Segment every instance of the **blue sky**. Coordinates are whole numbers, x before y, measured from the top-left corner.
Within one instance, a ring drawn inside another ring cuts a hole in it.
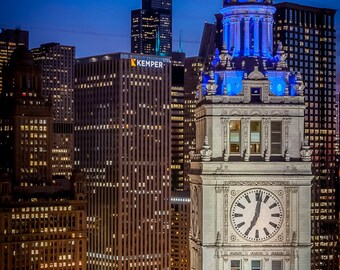
[[[130,10],[141,8],[141,0],[45,0],[14,0],[6,2],[6,5],[2,5],[0,12],[0,28],[20,28],[30,31],[30,48],[39,47],[41,43],[56,42],[76,46],[77,57],[116,52],[130,52]],[[184,50],[189,56],[197,55],[204,22],[214,22],[214,14],[220,11],[222,4],[222,0],[173,0],[173,27],[174,51],[179,48],[178,43],[180,28],[183,32]],[[340,10],[340,1],[330,0],[295,0],[291,2],[307,5],[336,9]],[[340,31],[340,14],[336,17],[338,33]],[[273,0],[277,3],[285,1]],[[340,57],[340,47],[337,53]]]

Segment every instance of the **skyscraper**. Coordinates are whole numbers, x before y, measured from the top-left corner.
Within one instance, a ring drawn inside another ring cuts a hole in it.
[[[123,53],[118,53],[77,59],[76,66],[75,103],[75,164],[86,174],[89,193],[88,204],[88,222],[89,241],[87,257],[88,269],[170,269],[170,199],[171,127],[171,94],[171,67],[169,58]]]
[[[184,67],[185,53],[173,52],[171,56],[171,72],[172,76],[171,97],[171,131],[172,135],[171,140],[171,150],[172,154],[171,163],[171,186],[172,190],[184,190],[185,188],[184,177],[183,173],[184,143],[184,113],[183,109],[184,105]]]
[[[142,9],[134,10],[131,13],[131,52],[134,53],[148,54],[164,56],[170,56],[172,49],[172,0],[142,0]]]
[[[31,53],[23,46],[19,46],[13,53],[3,72],[4,86],[0,99],[0,244],[0,270],[49,269],[86,270],[86,195],[83,175],[79,172],[74,172],[71,182],[65,179],[51,179],[51,142],[52,116],[52,105],[48,98],[42,97],[41,92],[41,72]]]
[[[19,46],[24,46],[28,49],[28,38],[29,36],[28,31],[26,31],[18,29],[0,29],[0,93],[1,93],[3,86],[3,77],[2,73],[3,71],[3,67],[6,65],[10,58],[13,51]]]
[[[204,270],[236,269],[241,270],[259,270],[263,269],[282,270],[310,269],[311,250],[310,225],[311,212],[310,208],[312,175],[311,166],[311,151],[304,133],[304,85],[299,72],[290,72],[281,43],[277,48],[273,49],[273,16],[276,10],[271,0],[225,0],[222,10],[224,30],[223,36],[226,48],[214,56],[207,72],[203,74],[196,111],[196,152],[191,154],[192,160],[190,174],[191,212],[191,235],[190,240],[191,260],[191,269]]]
[[[40,67],[42,72],[42,87],[41,94],[46,97],[50,97],[53,105],[53,119],[51,139],[52,141],[52,175],[62,175],[70,178],[74,161],[74,147],[73,122],[74,118],[73,109],[74,72],[75,60],[75,47],[71,46],[61,45],[58,43],[48,43],[40,46],[40,48],[32,49],[34,59]]]
[[[38,66],[34,62],[31,53],[23,46],[19,46],[13,53],[3,72],[4,78],[4,86],[0,100],[0,173],[6,173],[16,184],[24,186],[31,185],[33,181],[42,183],[50,178],[51,170],[51,140],[50,140],[52,117],[52,108],[49,99],[41,96],[41,72]]]
[[[336,211],[336,173],[334,169],[336,154],[336,112],[335,108],[336,103],[335,96],[336,86],[335,77],[336,73],[335,50],[335,42],[336,38],[334,24],[335,10],[310,7],[289,3],[275,4],[277,11],[275,17],[275,32],[276,42],[280,41],[283,45],[283,49],[287,52],[287,62],[290,67],[301,72],[306,87],[304,92],[305,96],[305,133],[313,149],[312,160],[312,167],[314,176],[312,194],[312,269],[336,269],[339,261],[339,236],[338,219]]]

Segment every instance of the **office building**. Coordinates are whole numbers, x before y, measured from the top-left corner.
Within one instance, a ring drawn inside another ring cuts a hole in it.
[[[125,53],[118,53],[78,59],[76,64],[75,103],[75,165],[86,174],[89,193],[88,202],[88,224],[89,241],[87,257],[88,269],[170,269],[170,176],[171,154],[171,64],[169,58]]]
[[[185,191],[172,191],[171,198],[171,270],[186,270],[190,269],[190,258],[189,241],[190,219],[190,197],[189,190]]]
[[[336,113],[335,108],[336,102],[335,98],[336,84],[335,80],[336,70],[335,47],[336,37],[334,25],[335,10],[310,7],[289,3],[275,4],[277,9],[275,20],[275,32],[276,42],[280,41],[287,54],[287,62],[290,67],[300,72],[305,83],[305,133],[313,151],[312,158],[312,167],[314,175],[312,194],[312,269],[336,269],[339,261],[339,239],[338,218],[336,212],[336,181],[334,168],[336,155]]]
[[[172,51],[172,0],[142,0],[142,9],[134,10],[131,13],[131,52],[136,53],[166,56],[170,56]]]
[[[190,169],[190,153],[195,150],[196,140],[196,133],[195,112],[197,97],[197,93],[200,87],[202,73],[204,69],[205,58],[196,56],[198,57],[189,57],[185,59],[185,69],[184,92],[184,106],[183,110],[184,116],[184,162],[183,166],[184,174],[184,180],[187,186],[189,182],[188,173]]]
[[[43,96],[51,98],[53,109],[53,119],[51,139],[52,141],[52,175],[70,177],[73,167],[74,160],[73,156],[74,150],[73,119],[74,121],[73,108],[74,75],[75,57],[75,47],[63,45],[57,43],[42,44],[39,48],[31,49],[34,59],[38,64],[41,69],[42,75],[42,88],[41,93]]]
[[[86,245],[87,241],[86,232],[86,205],[87,207],[84,179],[83,175],[79,172],[75,172],[71,182],[64,179],[38,185],[21,187],[19,186],[11,186],[11,181],[5,176],[0,176],[0,270],[52,269],[79,270],[86,270]]]
[[[172,190],[184,190],[185,188],[183,169],[184,147],[184,113],[183,109],[184,105],[184,69],[185,53],[173,52],[171,56],[171,72],[172,76],[171,95],[171,163],[171,186]]]
[[[29,35],[28,31],[26,31],[18,29],[0,29],[0,93],[2,92],[3,86],[3,76],[2,74],[4,66],[7,64],[10,58],[13,51],[19,46],[24,46],[28,49],[28,41]]]
[[[4,87],[1,94],[0,103],[0,173],[6,173],[17,184],[25,186],[30,185],[34,182],[42,182],[46,181],[50,178],[51,170],[51,143],[50,138],[52,123],[52,108],[49,99],[41,96],[41,71],[34,62],[31,53],[23,46],[19,46],[13,53],[8,64],[4,69]]]
[[[311,183],[313,178],[311,168],[311,151],[304,133],[304,85],[300,73],[289,70],[281,43],[274,51],[273,44],[273,16],[276,10],[271,1],[253,0],[225,0],[222,8],[224,31],[224,41],[226,48],[213,58],[208,70],[202,77],[202,86],[198,94],[198,101],[196,111],[196,152],[191,155],[190,186],[191,199],[190,268],[202,270],[215,269],[262,270],[260,269],[283,270],[311,269],[311,253],[310,223],[311,215]]]
[[[0,270],[51,269],[86,270],[86,194],[84,182],[84,178],[80,172],[75,172],[70,182],[69,180],[51,177],[51,149],[52,105],[48,98],[41,97],[41,71],[34,61],[31,53],[24,46],[19,46],[13,53],[4,71],[4,86],[0,99],[0,244]]]

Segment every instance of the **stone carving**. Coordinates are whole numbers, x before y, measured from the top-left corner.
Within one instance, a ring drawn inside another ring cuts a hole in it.
[[[200,152],[201,153],[201,157],[202,161],[211,161],[212,154],[212,150],[211,150],[209,145],[208,138],[206,135],[205,138],[203,148]]]
[[[301,160],[305,162],[309,162],[311,161],[311,157],[312,149],[311,151],[310,146],[307,140],[304,140],[302,144],[302,146],[300,152]]]
[[[208,96],[209,95],[215,95],[216,91],[216,89],[219,87],[217,86],[219,85],[215,84],[214,75],[214,71],[212,70],[209,72],[210,78],[208,81],[208,84],[206,86]]]
[[[221,193],[223,191],[223,187],[215,187],[215,189],[217,193]]]
[[[284,68],[287,68],[287,64],[286,60],[287,58],[287,54],[283,49],[283,47],[281,41],[279,41],[278,44],[278,49],[277,49],[275,57],[274,57],[277,61],[277,69],[280,70]]]
[[[228,170],[228,166],[223,164],[224,163],[220,164],[219,168],[218,166],[217,169],[215,171],[216,173],[223,172],[227,172]]]
[[[216,238],[216,245],[220,246],[222,244],[221,239],[221,234],[218,230]]]
[[[287,181],[231,181],[227,183],[229,184],[227,185],[232,186],[284,186],[289,184],[289,182]]]

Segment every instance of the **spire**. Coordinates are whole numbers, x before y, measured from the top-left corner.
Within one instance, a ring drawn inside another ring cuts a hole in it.
[[[182,38],[183,34],[183,29],[180,29],[179,42],[179,52],[182,53],[184,52],[183,47],[183,42]]]

